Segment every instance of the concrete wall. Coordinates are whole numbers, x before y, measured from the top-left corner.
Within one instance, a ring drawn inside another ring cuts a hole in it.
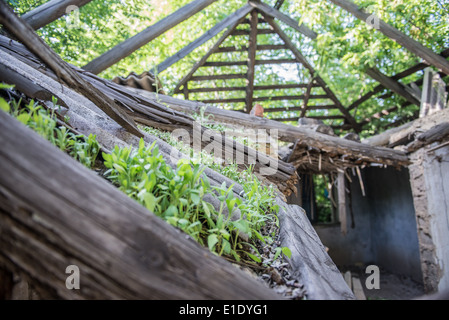
[[[339,225],[329,226],[315,226],[318,234],[325,246],[329,247],[329,254],[337,265],[348,265],[360,263],[365,264],[375,264],[395,273],[407,275],[418,281],[422,281],[417,231],[414,208],[409,179],[408,170],[404,169],[400,171],[393,168],[370,167],[362,170],[362,175],[366,196],[362,197],[360,184],[358,178],[353,176],[350,184],[353,218],[351,218],[349,204],[348,205],[348,232],[346,236],[341,235]],[[352,219],[355,226],[351,228]]]
[[[444,147],[434,151],[430,150],[437,145],[429,145],[419,150],[411,155],[411,159],[413,163],[410,167],[412,179],[411,179],[418,224],[418,238],[419,240],[425,290],[429,292],[449,290],[449,146]]]

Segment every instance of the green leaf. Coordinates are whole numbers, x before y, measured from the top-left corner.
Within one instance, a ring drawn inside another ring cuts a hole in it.
[[[25,125],[27,125],[29,120],[30,120],[31,115],[27,113],[23,113],[17,116],[17,120],[24,124]]]
[[[208,241],[208,246],[209,250],[213,252],[214,250],[215,245],[218,243],[218,238],[216,234],[212,234],[208,236],[208,238],[207,243]]]
[[[0,99],[0,110],[2,110],[8,113],[10,112],[10,106],[5,99],[1,98]]]
[[[287,247],[282,247],[282,253],[288,257],[290,259],[292,254],[291,250]]]
[[[191,193],[190,196],[190,197],[192,201],[195,205],[199,205],[200,201],[201,200],[199,195],[195,193]]]
[[[143,199],[145,206],[149,211],[154,212],[154,209],[157,203],[157,201],[155,197],[152,193],[146,192],[143,195]]]
[[[262,260],[258,257],[248,252],[246,254],[253,260],[256,262],[260,263],[261,261]]]

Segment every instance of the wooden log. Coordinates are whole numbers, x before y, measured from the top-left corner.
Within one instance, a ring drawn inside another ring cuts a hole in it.
[[[234,66],[247,65],[247,61],[219,61],[215,62],[207,62],[201,67],[213,67],[230,66]],[[297,61],[293,59],[268,59],[264,60],[255,60],[254,63],[256,65],[260,65],[279,64],[292,64],[297,63]]]
[[[258,9],[266,15],[277,19],[285,23],[290,27],[293,28],[311,39],[317,39],[317,34],[313,31],[303,24],[298,24],[298,22],[292,18],[282,13],[278,10],[267,5],[257,0],[252,0],[248,3]],[[264,19],[269,21],[266,18]]]
[[[179,51],[174,55],[168,58],[164,61],[155,67],[153,73],[158,74],[163,71],[186,56],[198,47],[214,37],[220,33],[223,29],[233,26],[237,22],[243,18],[252,11],[252,7],[248,5],[245,5],[218,23],[204,34]]]
[[[355,298],[343,277],[327,253],[316,232],[309,221],[306,214],[302,208],[296,205],[280,205],[280,209],[278,214],[280,226],[280,232],[279,236],[281,245],[290,248],[292,254],[291,258],[284,258],[290,263],[294,278],[298,278],[304,285],[307,298],[311,300],[354,300]],[[278,204],[282,203],[279,199]]]
[[[97,74],[113,65],[124,58],[128,56],[135,51],[183,21],[189,18],[203,9],[215,2],[217,0],[194,0],[158,22],[132,37],[127,39],[93,60],[84,66],[83,69],[93,73]]]
[[[398,166],[405,165],[409,163],[407,156],[404,152],[382,147],[373,147],[366,144],[327,135],[264,118],[256,117],[235,111],[222,109],[206,105],[202,103],[177,99],[172,97],[140,90],[134,88],[133,91],[138,92],[142,95],[154,100],[158,99],[166,104],[171,108],[175,110],[185,112],[190,114],[199,112],[203,109],[204,114],[213,116],[214,120],[247,128],[273,130],[277,130],[278,137],[281,141],[294,142],[299,139],[309,145],[319,148],[324,151],[334,154],[349,155],[362,161]]]
[[[414,139],[414,135],[418,132],[423,132],[429,130],[433,127],[443,122],[449,122],[449,109],[447,108],[445,109],[434,113],[434,114],[421,118],[419,118],[411,122],[405,124],[399,127],[388,130],[378,135],[369,138],[362,141],[362,143],[375,146],[394,146],[408,143]]]
[[[0,242],[2,249],[0,256],[1,263],[20,270],[38,292],[43,292],[53,299],[279,299],[275,293],[219,257],[214,255],[159,218],[104,180],[21,124],[4,113],[0,111],[0,141],[5,152],[0,153],[0,169],[9,174],[0,176]],[[80,270],[80,290],[68,290],[66,286],[66,267],[75,264]]]
[[[374,68],[368,68],[365,72],[371,77],[382,84],[385,87],[389,89],[398,94],[404,98],[409,102],[418,106],[420,105],[420,100],[416,96],[411,94],[406,88],[405,86],[389,77],[381,73],[378,69]]]
[[[247,69],[246,80],[247,80],[245,101],[246,107],[246,112],[249,114],[253,107],[254,78],[255,74],[256,45],[257,47],[257,35],[260,31],[257,29],[258,23],[258,14],[257,10],[252,10],[250,20],[251,20],[250,31],[249,36]]]
[[[413,39],[381,20],[377,18],[379,23],[376,29],[391,39],[418,56],[431,65],[434,66],[441,71],[449,75],[449,62],[445,59],[434,52],[417,41]],[[329,0],[350,13],[359,19],[368,23],[369,19],[371,15],[358,8],[358,6],[352,2],[347,0]]]
[[[66,82],[70,87],[86,96],[109,116],[126,129],[137,136],[143,136],[134,122],[122,109],[117,103],[85,81],[41,39],[33,30],[33,29],[22,20],[16,16],[6,3],[0,1],[0,23],[4,25],[8,30],[27,46],[30,50],[53,70],[57,76]]]
[[[410,153],[415,151],[424,146],[435,142],[440,141],[448,136],[449,136],[449,122],[444,122],[437,125],[421,134],[417,136],[416,140],[407,145],[407,152]]]
[[[36,30],[56,20],[66,14],[71,13],[68,12],[69,6],[75,6],[79,8],[93,0],[51,0],[22,15],[21,18],[25,20],[34,30]]]

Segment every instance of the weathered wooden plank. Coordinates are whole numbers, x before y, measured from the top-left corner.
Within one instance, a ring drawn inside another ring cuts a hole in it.
[[[222,109],[218,108],[198,102],[182,100],[160,94],[156,95],[150,92],[134,89],[133,91],[139,92],[143,95],[154,100],[158,99],[166,104],[175,110],[190,113],[198,113],[202,108],[205,115],[212,115],[215,121],[237,125],[247,128],[273,130],[277,130],[278,137],[281,141],[294,142],[299,139],[309,145],[320,149],[325,152],[355,157],[362,161],[378,163],[383,163],[396,166],[405,165],[409,163],[408,159],[405,153],[400,151],[387,148],[377,147],[373,147],[366,144],[331,136],[299,127],[296,127],[265,118],[256,117],[235,111]]]
[[[198,76],[194,76],[190,77],[189,81],[201,81],[216,80],[235,79],[244,79],[246,78],[246,74],[223,74],[219,75],[210,75]]]
[[[254,91],[270,90],[291,89],[295,89],[306,88],[308,84],[280,84],[278,85],[262,85],[254,86]],[[245,91],[247,87],[232,86],[234,87],[217,87],[195,88],[190,88],[189,91],[192,92],[208,92],[231,91]],[[315,109],[329,109],[326,105]],[[331,107],[336,108],[336,106],[334,105]],[[313,86],[318,86],[317,84]],[[267,108],[263,110],[268,110]],[[257,59],[256,62],[257,64]]]
[[[378,18],[378,22],[376,29],[408,50],[420,57],[429,64],[434,66],[441,71],[449,75],[449,61],[448,61],[420,43],[388,24]],[[373,15],[371,15],[358,8],[356,4],[347,0],[329,0],[339,6],[364,22],[372,21],[369,19]]]
[[[215,61],[213,62],[207,62],[201,67],[212,67],[229,66],[233,66],[246,65],[249,63],[246,61]],[[266,59],[264,60],[255,60],[254,63],[256,65],[280,64],[292,64],[297,63],[297,61],[293,59]]]
[[[84,66],[83,69],[91,72],[97,74],[113,65],[124,58],[128,56],[135,51],[183,21],[189,18],[217,0],[194,0],[158,22],[132,37],[127,39],[103,54],[93,60]]]
[[[293,100],[298,100],[305,99],[305,95],[292,95],[290,96],[271,96],[257,97],[253,98],[254,103],[255,102],[264,101],[272,101]],[[234,98],[230,99],[215,99],[201,100],[201,102],[206,103],[227,103],[246,102],[245,98]],[[326,99],[329,97],[326,95],[311,95],[310,94],[309,99]]]
[[[418,106],[420,105],[420,100],[416,97],[406,90],[405,86],[391,78],[381,73],[378,69],[374,68],[368,68],[365,72],[371,77],[382,84],[385,87],[389,89],[398,94],[404,98],[409,102]]]
[[[347,232],[347,221],[346,200],[346,196],[345,177],[344,172],[338,172],[337,177],[338,200],[338,209],[339,219],[341,232],[344,236]]]
[[[291,111],[300,111],[304,108],[301,106],[296,106],[292,107],[286,107],[268,108],[264,109],[264,113],[276,112]],[[311,110],[325,110],[334,109],[338,108],[334,105],[318,105],[314,106],[309,106],[308,109]]]
[[[262,12],[285,23],[299,32],[312,39],[317,39],[317,34],[303,24],[299,25],[297,21],[290,17],[282,13],[278,10],[267,5],[257,0],[249,0],[249,4],[260,10]]]
[[[407,145],[407,152],[410,153],[416,151],[416,150],[434,142],[440,141],[448,136],[449,136],[449,122],[442,122],[425,132],[417,136],[414,141]]]
[[[36,30],[56,20],[66,14],[69,13],[68,10],[70,6],[81,7],[86,4],[93,0],[51,0],[22,15],[21,18],[25,20],[34,30]]]
[[[0,1],[0,22],[13,34],[28,47],[31,52],[32,52],[44,62],[54,71],[56,75],[69,85],[70,87],[86,96],[109,116],[126,129],[137,136],[143,136],[139,130],[134,122],[122,109],[120,105],[111,99],[102,92],[94,87],[89,83],[85,81],[63,60],[33,31],[33,29],[22,20],[16,16],[6,3]]]
[[[438,73],[434,72],[429,68],[425,69],[423,82],[422,93],[422,97],[419,116],[423,117],[436,111],[444,109],[446,106],[446,102],[447,94],[445,88],[446,84],[441,78]]]
[[[280,209],[278,214],[280,226],[280,232],[279,236],[281,245],[290,248],[292,254],[291,258],[285,258],[290,264],[295,278],[299,279],[301,283],[304,283],[307,298],[313,300],[354,300],[355,298],[338,269],[327,253],[325,248],[319,238],[309,221],[306,214],[303,209],[296,205],[283,206],[281,201],[277,199]]]
[[[179,51],[174,55],[168,58],[164,61],[155,67],[154,73],[157,74],[163,71],[186,56],[201,45],[205,43],[212,38],[217,35],[223,30],[231,26],[243,18],[252,11],[252,7],[247,4],[230,15],[218,23],[213,27],[201,36],[189,44]]]
[[[232,36],[246,36],[250,35],[250,30],[234,30],[231,35]],[[276,33],[271,29],[268,29],[267,28],[263,29],[257,29],[257,33],[260,34],[272,34]]]
[[[328,120],[345,119],[345,117],[340,115],[334,115],[322,116],[308,115],[306,118],[321,120]],[[280,118],[273,118],[270,120],[281,121],[297,121],[302,116],[296,116],[298,117]]]
[[[360,279],[357,277],[352,277],[353,289],[354,294],[357,300],[366,300],[366,296],[365,296],[364,292]]]
[[[1,246],[0,259],[3,264],[20,270],[38,292],[45,292],[49,298],[58,299],[279,299],[275,293],[219,257],[214,255],[150,212],[103,179],[3,112],[0,112],[0,142],[2,146],[0,168],[9,174],[0,176],[0,240]],[[70,290],[66,288],[66,268],[70,265],[76,265],[80,272],[80,290]]]
[[[240,47],[238,48],[234,46],[226,46],[228,47],[223,47],[219,48],[215,51],[216,53],[227,52],[246,52],[248,49],[248,47]],[[256,48],[257,51],[280,50],[286,49],[288,48],[284,45],[258,45]]]
[[[253,107],[254,79],[255,75],[256,45],[257,47],[257,35],[259,31],[257,27],[258,25],[258,14],[257,10],[252,10],[250,19],[251,21],[248,48],[249,46],[248,53],[247,70],[246,81],[247,79],[245,102],[246,108],[246,112],[249,114]]]

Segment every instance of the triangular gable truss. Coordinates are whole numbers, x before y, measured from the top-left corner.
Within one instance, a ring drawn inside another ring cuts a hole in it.
[[[298,117],[290,119],[278,119],[283,121],[288,120],[296,120],[300,117],[307,116],[307,112],[311,110],[323,110],[338,109],[342,115],[332,116],[310,116],[320,119],[342,119],[354,129],[360,131],[356,122],[332,91],[300,51],[274,20],[273,17],[280,17],[284,21],[293,20],[277,10],[258,2],[250,3],[252,9],[243,17],[236,12],[230,16],[239,16],[238,20],[232,25],[228,29],[200,60],[195,64],[191,70],[176,86],[174,93],[183,93],[187,100],[190,92],[246,91],[245,98],[235,99],[222,99],[202,100],[206,103],[222,103],[245,102],[246,112],[250,112],[254,102],[270,100],[303,100],[302,106],[288,108],[289,111],[301,111]],[[279,85],[254,86],[255,66],[263,64],[282,64],[284,63],[299,63],[309,72],[309,79],[307,83]],[[244,32],[249,35],[248,47],[235,50],[248,50],[248,61],[239,61],[207,62],[212,54],[220,52],[232,51],[232,48],[221,46],[227,38]],[[189,89],[189,82],[220,79],[234,79],[237,78],[246,78],[247,86],[241,87],[199,88]],[[232,74],[200,76],[194,76],[199,68],[214,66],[232,66],[235,65],[247,65],[247,74]],[[285,49],[293,53],[294,59],[264,60],[256,60],[256,50]],[[287,88],[305,90],[305,92],[299,95],[264,97],[254,97],[254,91],[273,89],[289,89]],[[258,46],[257,41],[257,35],[271,33],[277,34],[283,43],[282,45]],[[304,34],[315,39],[316,35],[304,26],[298,26],[295,21],[288,24],[293,25]],[[309,106],[310,99],[329,99],[331,103],[321,106],[313,105]],[[250,30],[237,30],[238,25],[250,23]],[[312,88],[321,89],[325,94],[312,94]],[[265,111],[272,112],[285,111],[285,108],[272,108]],[[269,24],[270,28],[259,28],[259,23]],[[259,13],[263,19],[258,19]],[[159,66],[168,64],[163,62]],[[179,53],[174,56],[180,57]]]

